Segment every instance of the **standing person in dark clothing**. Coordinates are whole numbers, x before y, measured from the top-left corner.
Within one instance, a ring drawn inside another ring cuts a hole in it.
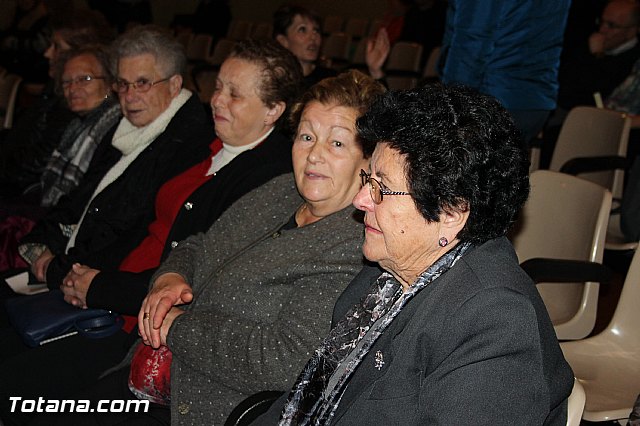
[[[557,77],[565,23],[569,6],[569,0],[551,0],[534,2],[522,0],[509,2],[480,0],[449,0],[446,29],[443,41],[440,64],[442,82],[467,85],[497,98],[512,115],[523,137],[524,147],[539,133],[551,111],[555,108],[558,88]]]

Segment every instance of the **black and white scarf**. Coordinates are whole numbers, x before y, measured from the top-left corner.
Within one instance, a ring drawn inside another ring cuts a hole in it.
[[[53,152],[47,165],[41,176],[41,184],[42,188],[41,205],[45,207],[54,206],[63,195],[68,194],[77,187],[88,168],[94,153],[106,132],[116,124],[122,115],[120,105],[109,98],[84,117],[78,117],[71,121],[65,130],[58,146]]]
[[[468,243],[461,243],[445,254],[417,278],[416,282],[405,292],[399,282],[388,272],[383,273],[376,281],[358,305],[354,306],[332,330],[322,344],[315,352],[298,378],[283,409],[279,425],[324,425],[330,422],[335,413],[350,377],[378,338],[413,296],[452,267],[459,258],[472,246]]]

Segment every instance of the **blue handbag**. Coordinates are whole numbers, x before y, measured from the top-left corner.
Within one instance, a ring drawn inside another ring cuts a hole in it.
[[[85,309],[77,308],[65,302],[63,293],[58,289],[34,295],[11,298],[6,301],[7,312],[11,323],[22,338],[25,344],[31,347],[35,347],[68,335],[77,333],[89,338],[101,338],[109,336],[121,329],[124,322],[123,318],[119,315],[103,309]]]

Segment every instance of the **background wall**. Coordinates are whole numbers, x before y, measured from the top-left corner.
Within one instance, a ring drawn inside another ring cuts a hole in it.
[[[291,2],[313,9],[322,16],[337,15],[349,17],[381,18],[384,13],[387,1],[383,0],[295,0]],[[281,4],[289,2],[280,0],[229,0],[233,18],[249,20],[254,22],[265,21],[271,21],[273,13]],[[161,25],[168,25],[175,14],[188,14],[193,12],[198,4],[198,0],[183,0],[179,1],[169,0],[151,0],[155,22]]]

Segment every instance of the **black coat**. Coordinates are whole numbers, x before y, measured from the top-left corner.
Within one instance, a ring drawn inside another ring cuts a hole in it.
[[[534,284],[519,266],[516,254],[507,239],[503,237],[485,243],[469,251],[447,272],[420,291],[403,309],[373,345],[351,377],[330,425],[410,425],[455,424],[492,425],[531,424],[565,426],[567,416],[567,400],[573,385],[573,373],[564,358],[545,307]],[[380,268],[366,266],[349,285],[335,304],[334,323],[365,295],[381,273]],[[252,425],[275,425],[288,396],[283,396]]]
[[[58,224],[74,224],[78,223],[102,173],[109,169],[104,164],[114,164],[120,156],[114,148],[110,146],[102,151],[97,159],[95,155],[90,168],[101,168],[99,173],[90,172],[86,182],[46,216],[22,242],[46,244],[56,256],[47,268],[47,282],[50,288],[57,288],[73,263],[78,262],[97,269],[116,269],[129,252],[138,245],[147,234],[147,226],[155,218],[154,202],[157,191],[165,182],[204,159],[209,153],[208,147],[213,137],[212,125],[196,95],[192,97],[179,109],[163,133],[156,138],[127,168],[117,179],[105,188],[91,201],[76,238],[74,247],[64,254],[68,238],[64,236]]]
[[[181,208],[170,230],[161,259],[164,260],[179,242],[191,235],[207,231],[215,220],[235,201],[247,193],[277,176],[291,171],[291,140],[274,131],[263,143],[251,150],[245,151],[224,167],[212,178],[195,190],[187,199]],[[93,279],[87,295],[87,304],[91,307],[99,307],[111,309],[121,313],[136,315],[147,292],[150,279],[156,268],[138,273],[124,272],[115,269],[103,270]]]
[[[331,424],[466,424],[533,424],[566,425],[567,398],[573,386],[573,373],[564,358],[545,307],[533,283],[519,267],[515,253],[505,237],[487,242],[467,253],[446,273],[419,292],[394,320],[372,347],[352,376]],[[385,361],[381,367],[376,361],[376,355]]]

